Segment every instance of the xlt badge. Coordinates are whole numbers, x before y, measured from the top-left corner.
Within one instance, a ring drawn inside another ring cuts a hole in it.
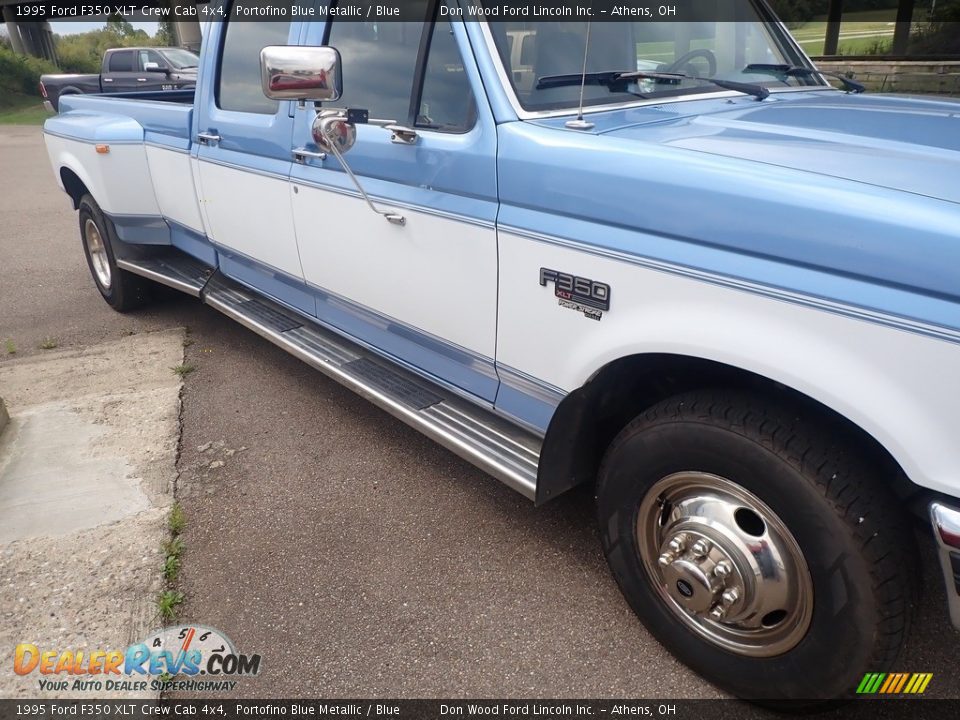
[[[603,311],[609,310],[610,296],[610,285],[559,271],[541,267],[539,281],[541,286],[545,286],[550,282],[554,283],[555,294],[560,306],[582,312],[587,318],[599,321],[602,317]]]

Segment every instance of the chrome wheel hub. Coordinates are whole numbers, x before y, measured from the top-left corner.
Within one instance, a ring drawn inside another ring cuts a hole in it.
[[[742,487],[720,476],[692,471],[673,474],[658,481],[642,501],[637,518],[636,533],[638,549],[646,571],[668,607],[688,628],[720,647],[746,656],[767,657],[784,653],[800,642],[809,627],[813,608],[813,587],[807,564],[795,539],[776,514],[760,499]]]
[[[111,271],[105,246],[99,230],[95,222],[91,219],[87,219],[84,225],[84,239],[95,276],[104,289],[109,289],[111,284]]]

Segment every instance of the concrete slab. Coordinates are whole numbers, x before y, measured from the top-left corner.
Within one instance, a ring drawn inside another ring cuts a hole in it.
[[[118,520],[151,507],[149,499],[136,483],[130,483],[131,467],[120,452],[97,457],[91,449],[109,440],[107,430],[63,403],[52,403],[39,406],[20,414],[10,432],[0,443],[0,457],[5,460],[0,471],[0,543],[40,536],[59,536]]]
[[[124,649],[156,626],[154,599],[163,586],[161,574],[165,520],[175,482],[181,381],[170,369],[183,361],[183,331],[140,334],[83,349],[40,355],[0,364],[0,391],[9,403],[11,422],[0,441],[0,665],[11,668],[14,649],[18,643],[34,643],[43,650]],[[39,687],[39,680],[64,680],[34,674],[23,676],[0,672],[0,697],[90,697],[90,693],[73,689],[72,677],[64,690],[52,691]],[[113,697],[150,697],[150,693],[103,693]]]

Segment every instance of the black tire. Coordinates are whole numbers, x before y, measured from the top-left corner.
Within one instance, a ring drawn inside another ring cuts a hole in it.
[[[91,195],[85,194],[78,204],[81,242],[91,275],[102,297],[117,312],[125,312],[138,308],[149,299],[149,282],[143,278],[118,267],[116,263],[114,248],[117,236],[112,222],[104,215]],[[91,243],[88,239],[88,222],[93,222],[98,233],[109,273],[108,282],[101,279],[95,267],[95,260],[91,253]]]
[[[706,391],[676,396],[648,409],[621,432],[608,449],[600,470],[597,493],[598,517],[604,552],[614,575],[631,607],[658,641],[699,674],[734,695],[786,710],[851,696],[866,672],[890,670],[907,636],[915,597],[917,556],[909,523],[864,456],[838,444],[814,424],[751,395],[720,391]],[[690,471],[726,478],[760,499],[791,534],[809,569],[807,587],[812,587],[812,609],[793,646],[771,657],[756,657],[736,652],[696,633],[663,595],[668,581],[661,576],[660,588],[641,556],[636,524],[642,500],[653,486],[664,487],[662,479]]]

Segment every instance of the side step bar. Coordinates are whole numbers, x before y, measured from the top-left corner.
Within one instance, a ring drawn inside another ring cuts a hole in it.
[[[203,288],[213,271],[210,267],[186,255],[180,254],[175,256],[169,255],[159,257],[139,259],[125,259],[117,258],[116,262],[118,267],[133,273],[181,291],[196,297],[200,297]]]
[[[124,269],[189,293],[349,388],[532,500],[536,494],[536,479],[542,439],[475,405],[319,325],[260,296],[246,288],[188,257],[177,254],[158,259],[117,262]]]

